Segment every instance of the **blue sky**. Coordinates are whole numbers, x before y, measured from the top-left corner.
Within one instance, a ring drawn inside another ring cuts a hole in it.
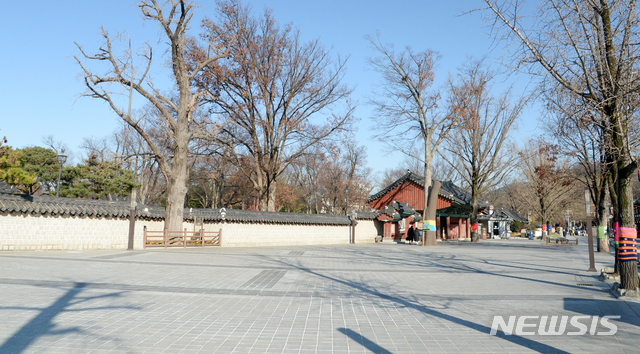
[[[19,148],[42,144],[43,137],[50,135],[63,142],[79,156],[82,139],[89,137],[99,138],[109,135],[119,123],[119,118],[102,102],[78,96],[84,91],[79,68],[72,57],[79,54],[74,41],[91,52],[98,48],[100,25],[112,33],[127,31],[135,49],[145,41],[158,45],[161,38],[157,24],[143,21],[134,0],[101,1],[95,0],[35,1],[24,0],[7,5],[4,18],[0,23],[0,47],[4,50],[0,60],[0,99],[1,105],[0,136],[6,136],[10,145]],[[494,46],[488,30],[478,14],[461,15],[463,11],[483,5],[480,0],[446,1],[339,1],[245,0],[258,15],[266,5],[273,10],[273,15],[281,24],[290,23],[299,28],[303,39],[319,38],[322,44],[333,49],[333,54],[350,55],[344,83],[356,87],[352,97],[357,105],[356,115],[360,118],[356,139],[368,148],[369,165],[377,175],[388,168],[396,167],[404,156],[390,152],[388,147],[372,138],[371,109],[366,104],[372,89],[381,79],[367,66],[366,59],[375,55],[363,37],[379,30],[382,40],[401,48],[408,45],[417,50],[433,49],[443,55],[436,73],[436,86],[440,84],[471,56],[478,57],[487,56],[488,63],[493,63],[504,53],[501,46]],[[537,110],[533,107],[525,113],[519,125],[518,138],[523,140],[538,131]],[[200,1],[191,28],[198,30],[199,21],[203,16],[214,17],[215,1]],[[520,88],[529,82],[529,77],[513,77],[509,81],[517,80]]]

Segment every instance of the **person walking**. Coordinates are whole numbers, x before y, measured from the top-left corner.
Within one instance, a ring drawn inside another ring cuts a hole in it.
[[[406,241],[411,244],[412,244],[415,238],[415,234],[414,225],[415,224],[411,223],[407,233]]]

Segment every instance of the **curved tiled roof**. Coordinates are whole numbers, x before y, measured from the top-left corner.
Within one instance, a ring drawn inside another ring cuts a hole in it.
[[[348,225],[351,223],[348,217],[344,215],[318,214],[294,213],[259,211],[232,209],[226,209],[224,213],[225,216],[223,220],[221,209],[193,209],[185,208],[185,219],[191,220],[195,218],[201,218],[205,221],[252,222],[274,223],[295,224],[313,224],[336,225]]]
[[[368,212],[361,211],[357,212],[357,219],[368,220],[376,219],[380,214],[380,212],[378,211],[374,211]]]
[[[459,187],[450,181],[441,182],[441,187],[439,192],[439,196],[449,199],[459,204],[471,204],[471,193]],[[417,184],[424,189],[424,177],[418,175],[411,172],[408,172],[390,185],[373,195],[368,200],[369,203],[383,196],[406,181],[410,181]],[[484,207],[488,205],[488,202],[480,200],[479,202],[479,206]]]
[[[489,210],[485,210],[484,212],[478,214],[478,220],[494,220],[513,221],[528,222],[527,219],[520,216],[516,212],[512,210],[502,209],[495,209],[493,214],[489,214]]]
[[[129,216],[129,202],[115,202],[100,200],[95,200],[77,199],[46,196],[36,196],[21,194],[12,194],[0,193],[0,211],[5,212],[14,212],[44,214],[57,215],[65,214],[74,215],[122,217]]]
[[[11,194],[18,194],[20,193],[18,189],[10,185],[3,181],[0,181],[0,193]]]
[[[90,200],[86,199],[45,196],[35,196],[20,194],[9,194],[0,192],[0,212],[10,212],[36,214],[88,216],[128,217],[130,212],[130,202],[122,201]],[[184,208],[184,220],[192,220],[197,217],[207,221],[252,222],[294,224],[345,225],[351,224],[349,218],[343,215],[288,213],[226,209],[223,218],[221,209],[198,209]],[[136,209],[137,218],[164,220],[165,207],[153,207],[139,204]],[[374,218],[366,212],[358,213],[360,219]]]

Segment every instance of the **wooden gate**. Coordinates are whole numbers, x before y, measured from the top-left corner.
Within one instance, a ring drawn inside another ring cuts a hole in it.
[[[146,227],[144,227],[144,233],[143,248],[152,247],[181,247],[186,248],[187,246],[192,247],[221,246],[221,238],[222,230],[215,232],[202,229],[195,231],[187,231],[186,227],[183,231],[170,231],[166,230],[162,231],[147,231]]]

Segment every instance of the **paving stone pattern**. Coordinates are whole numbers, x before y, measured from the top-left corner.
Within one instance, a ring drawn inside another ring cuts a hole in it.
[[[475,244],[464,242],[443,242],[434,248],[389,243],[361,245],[243,248],[153,249],[142,251],[111,250],[0,252],[0,353],[610,353],[640,353],[640,302],[616,299],[588,268],[585,241],[579,246],[545,246],[537,240],[493,240]],[[495,315],[509,316],[620,315],[616,336],[543,336],[489,335],[491,324]],[[612,265],[613,259],[609,254],[596,254],[597,269]]]

